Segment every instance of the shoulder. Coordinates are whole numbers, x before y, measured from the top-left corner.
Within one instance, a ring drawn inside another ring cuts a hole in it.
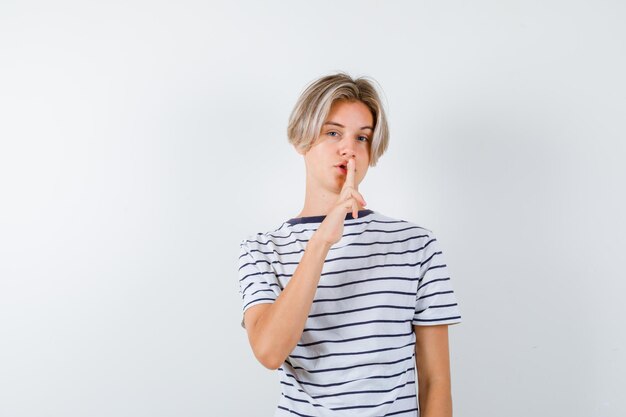
[[[254,233],[246,236],[240,240],[240,245],[241,249],[247,251],[248,253],[255,252],[271,251],[285,242],[288,241],[292,234],[288,223],[283,223],[279,226],[269,231]]]
[[[407,231],[408,233],[416,235],[428,236],[432,236],[433,232],[419,223],[401,218],[397,218],[385,215],[375,211],[373,219],[376,223],[388,225],[388,227],[397,230]]]

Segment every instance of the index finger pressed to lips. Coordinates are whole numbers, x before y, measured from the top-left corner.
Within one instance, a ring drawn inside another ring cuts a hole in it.
[[[343,187],[350,186],[355,189],[356,189],[355,184],[355,162],[353,158],[348,159],[347,172],[346,180]]]

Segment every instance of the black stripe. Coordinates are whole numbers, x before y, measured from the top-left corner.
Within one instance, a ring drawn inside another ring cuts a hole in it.
[[[344,407],[333,407],[332,410],[334,411],[352,409],[374,408],[389,404],[391,404],[395,402],[395,400],[391,400],[382,403],[371,405],[352,406]]]
[[[426,246],[415,249],[411,249],[400,252],[379,252],[365,255],[349,256],[327,259],[323,262],[325,264],[341,260],[367,259],[378,256],[401,255],[409,253],[416,253],[422,251]],[[290,262],[270,261],[262,259],[240,265],[239,270],[250,265],[256,265],[259,263],[264,263],[269,265],[273,265],[275,264],[283,266],[295,265],[299,265],[301,260]],[[428,260],[409,266],[414,266],[423,264],[429,261],[434,255],[441,254],[441,252],[435,252]],[[280,276],[291,276],[294,274],[281,274]],[[304,252],[303,250],[295,253]]]
[[[261,289],[249,294],[247,294],[247,296],[251,296],[250,297],[260,292],[271,292],[269,293],[274,294],[274,292],[270,289]],[[246,294],[244,294],[244,298],[246,295]]]
[[[452,304],[434,305],[428,307],[431,308],[444,308],[456,306],[458,305],[458,303],[454,303]]]
[[[406,396],[402,396],[398,397],[393,400],[387,401],[377,404],[371,404],[355,406],[340,407],[336,407],[328,408],[334,411],[353,409],[357,409],[374,408],[382,406],[387,404],[391,404],[398,400],[406,399],[415,397],[415,395],[410,395]],[[299,399],[283,394],[283,396],[292,400],[299,402],[307,403],[314,406],[323,406],[318,404],[313,404],[306,400]],[[398,387],[402,388],[408,385],[415,384],[415,381],[411,381],[406,383]],[[390,392],[394,389],[387,391],[380,391],[383,392]],[[380,392],[378,391],[372,391],[375,392]],[[366,391],[362,393],[367,393]]]
[[[255,284],[255,282],[253,282],[249,283],[245,288],[242,288],[244,289],[240,292],[245,293],[246,290],[251,286]]]
[[[404,267],[402,266],[414,267],[420,265],[420,262],[418,262],[413,264],[409,263],[399,264],[389,264],[375,265],[366,267],[349,269],[334,271],[326,272],[319,275],[322,276],[326,276],[340,274],[348,272],[353,272],[360,271],[369,270],[377,268],[396,267]],[[294,274],[276,274],[277,277],[290,277]]]
[[[408,250],[401,252],[382,252],[374,253],[366,255],[358,256],[348,256],[336,258],[326,259],[323,263],[330,263],[336,261],[342,260],[365,259],[371,258],[377,256],[400,255],[411,253],[415,253],[420,251],[424,249],[423,247],[421,248]],[[240,265],[239,270],[249,265],[255,265],[259,263],[265,263],[271,265],[275,264],[283,266],[294,265],[299,265],[300,261],[287,262],[260,260],[253,262],[247,263]]]
[[[366,354],[382,352],[386,351],[403,349],[409,346],[413,346],[415,342],[410,342],[410,343],[396,347],[376,349],[367,351],[347,352],[341,352],[325,354],[316,356],[310,357],[299,355],[290,355],[287,357],[296,359],[307,360],[317,360],[323,358],[337,356],[348,356]]]
[[[447,265],[445,264],[441,264],[439,265],[435,265],[428,268],[424,274],[418,281],[419,282],[420,282],[426,277],[427,273],[434,269],[446,268]]]
[[[385,233],[391,233],[400,232],[408,230],[418,229],[425,230],[418,226],[410,226],[405,228],[399,229],[388,230],[384,229],[365,229],[361,231],[352,233],[346,233],[342,234],[342,238],[353,236],[357,236],[366,233],[378,232]],[[282,239],[291,237],[292,234],[301,233],[304,231],[292,231],[289,235],[283,236],[277,236],[271,235],[271,237],[276,238]],[[428,234],[422,235],[420,236],[424,237],[429,235]],[[259,242],[255,240],[256,241],[246,241],[249,242]]]
[[[323,407],[323,405],[309,402],[308,400],[303,399],[299,399],[295,398],[283,393],[281,393],[284,397],[297,402],[306,403],[313,406],[318,407]]]
[[[238,269],[239,271],[247,266],[254,265],[255,265],[259,262],[262,263],[266,263],[270,264],[270,262],[265,260],[261,260],[257,261],[256,260],[253,262],[248,262],[244,264],[241,264]]]
[[[399,400],[407,399],[412,398],[416,398],[416,395],[408,395],[406,396],[400,396],[392,400],[381,403],[380,404],[372,405],[353,406],[336,408],[331,408],[334,410],[341,410],[359,408],[374,408],[383,405],[387,404],[391,404]]]
[[[363,379],[361,378],[341,382],[326,384],[322,384],[300,381],[295,376],[290,374],[284,368],[280,367],[277,369],[282,372],[285,376],[295,380],[298,384],[302,385],[306,385],[319,387],[323,388],[343,385]],[[407,372],[415,371],[415,367],[413,366],[399,373],[388,375],[376,375],[364,378],[365,379],[383,379],[394,378]],[[293,385],[280,380],[280,384],[293,386]],[[300,392],[305,392],[299,389],[298,389]]]
[[[340,325],[322,328],[304,328],[302,332],[324,331],[341,328],[355,326],[368,324],[375,323],[407,323],[412,321],[410,320],[372,320],[368,321],[348,323]]]
[[[376,244],[383,244],[400,243],[407,242],[407,241],[419,238],[425,237],[427,235],[419,235],[415,236],[411,236],[407,238],[386,242],[368,242],[362,243],[354,242],[340,247],[332,248],[330,249],[342,249],[346,247],[353,246],[368,246]]]
[[[445,291],[437,292],[422,296],[416,299],[418,300],[428,298],[436,295],[447,294],[453,293],[453,291],[451,290],[447,291]]]
[[[250,274],[249,274],[245,276],[239,280],[240,283],[246,279],[250,277],[258,275],[263,275],[268,274],[275,275],[271,272],[258,272]]]
[[[426,259],[421,262],[424,264],[425,264],[429,262],[435,255],[440,254],[441,254],[441,251],[435,251]],[[433,242],[437,240],[434,239],[426,243],[424,246],[424,248],[426,247]]]
[[[293,218],[285,222],[292,225],[294,224],[313,223],[321,223],[325,219],[326,215],[320,215],[316,216],[306,216],[298,218]],[[358,217],[356,218],[361,218],[370,215],[374,213],[372,210],[368,209],[358,210]],[[345,220],[356,220],[352,215],[352,211],[346,214],[344,221]]]
[[[377,404],[370,404],[357,406],[337,407],[333,407],[328,409],[335,411],[353,409],[359,409],[374,408],[382,406],[388,404],[392,404],[397,401],[405,399],[416,398],[416,395],[407,395],[405,396],[399,396],[393,400],[387,401]],[[299,399],[283,394],[284,397],[297,402],[306,403],[313,406],[318,407],[324,407],[320,404],[312,404],[307,400]],[[398,387],[403,388],[408,385],[415,384],[415,381],[410,381]],[[384,392],[390,392],[394,389],[387,391],[381,391]],[[402,411],[402,412],[411,411],[411,410]],[[303,392],[301,389],[297,391]],[[381,392],[379,391],[372,391],[375,392]],[[413,409],[413,410],[417,410],[417,408]]]
[[[388,294],[411,295],[415,295],[414,292],[390,291],[374,291],[372,292],[363,293],[337,298],[314,299],[313,303],[324,302],[329,302],[338,301],[366,296],[380,294]]]
[[[374,265],[366,267],[360,268],[349,269],[336,271],[331,271],[320,274],[320,276],[334,275],[343,273],[347,272],[351,272],[367,270],[378,268],[393,267],[400,267],[407,266],[412,267],[420,265],[422,263],[418,262],[413,264],[409,263],[399,264],[390,264]],[[263,274],[272,274],[277,277],[292,277],[294,274],[276,274],[273,272],[260,272],[256,273],[248,274],[239,280],[240,282],[247,278],[251,276]],[[270,265],[274,263],[281,263],[275,261],[271,262],[263,260],[260,260],[254,263],[265,263]],[[295,262],[293,263],[283,263],[280,265],[296,265],[300,262]],[[246,266],[252,264],[245,264],[238,269],[240,269]],[[446,267],[443,264],[442,267]],[[418,278],[418,283],[420,280]]]
[[[352,246],[367,246],[377,244],[381,244],[402,243],[411,240],[419,238],[427,237],[429,235],[418,235],[414,236],[411,236],[407,238],[393,241],[385,242],[381,242],[377,241],[373,242],[354,242],[347,244],[343,246],[334,246],[329,249],[332,250],[337,250]],[[280,244],[272,242],[274,246],[279,247],[285,247],[297,242],[305,243],[310,240],[296,239],[286,244]],[[255,240],[251,241],[245,241],[251,243],[256,243],[262,246],[267,246],[268,242],[261,242]],[[256,251],[266,254],[270,254],[274,252],[262,252],[256,249],[250,249],[250,253]],[[359,234],[370,232],[366,230]],[[275,252],[279,255],[284,255],[283,253]],[[390,233],[398,230],[388,231]]]
[[[323,343],[343,343],[357,340],[361,340],[373,338],[401,337],[408,336],[414,333],[412,329],[410,332],[403,334],[389,334],[371,335],[339,340],[322,340],[314,342],[308,343],[298,343],[297,346],[303,347],[315,345]]]
[[[411,409],[403,410],[390,413],[382,417],[385,417],[400,414],[409,413],[409,412],[411,413],[415,411],[418,411],[418,408],[413,408]]]
[[[333,251],[341,249],[352,246],[369,246],[377,244],[386,244],[401,243],[420,238],[428,236],[426,235],[418,235],[403,239],[385,242],[380,242],[380,241],[360,243],[355,242],[347,244],[343,246],[334,246],[330,248],[330,251]],[[266,252],[258,249],[254,249],[250,248],[248,254],[254,252],[258,252],[267,255],[271,255],[275,254],[280,256],[296,254],[305,252],[303,248],[299,250],[290,252],[284,252],[272,251]],[[308,240],[295,240],[294,242],[308,242]],[[252,241],[264,246],[268,243],[264,243],[255,241]],[[240,260],[246,254],[239,256]],[[281,246],[287,246],[286,244]]]
[[[353,285],[368,282],[383,280],[390,280],[411,281],[415,281],[419,280],[419,277],[378,277],[376,278],[371,278],[360,280],[353,281],[349,281],[344,283],[333,285],[318,285],[317,288],[338,288],[350,285]]]
[[[278,405],[278,408],[289,412],[290,413],[295,414],[302,417],[318,417],[316,416],[305,414],[299,413],[288,408]]]
[[[289,231],[289,235],[282,236],[276,235],[271,233],[282,231],[280,229],[276,230],[269,233],[262,233],[265,235],[270,237],[279,238],[285,238],[289,237],[294,234],[309,232],[316,232],[319,227],[312,228],[296,229],[296,228],[287,226],[285,230]],[[353,228],[360,225],[368,225],[372,223],[387,224],[410,224],[403,220],[384,221],[380,220],[372,219],[367,221],[344,224],[344,230],[347,230],[347,228]],[[424,230],[431,233],[430,230],[416,225],[411,225]]]
[[[312,314],[308,316],[309,318],[333,315],[345,314],[373,309],[384,308],[396,309],[413,310],[415,307],[410,307],[391,305],[378,305],[348,310],[343,310],[332,312],[320,313],[316,314]]]
[[[402,388],[408,385],[416,384],[416,380],[411,380],[413,381],[408,381],[401,385],[399,385],[388,390],[378,390],[356,391],[347,392],[336,394],[337,393],[317,396],[312,396],[310,397],[316,399],[320,398],[331,397],[343,395],[358,394],[367,393],[382,392],[390,392],[398,388]],[[308,395],[305,391],[301,389],[296,387],[292,384],[281,381],[281,384],[293,387],[299,392],[304,393]],[[397,397],[396,400],[400,399],[413,398],[413,394],[409,396],[405,396]],[[305,402],[315,406],[320,406],[311,403],[306,400],[299,399],[296,401]],[[296,400],[293,396],[288,398]],[[282,393],[283,396],[287,397],[286,394]]]
[[[404,388],[405,386],[415,384],[416,381],[408,381],[403,384],[395,386],[389,389],[381,390],[374,390],[352,391],[322,395],[312,396],[310,397],[316,399],[322,398],[337,397],[347,395],[363,394],[378,393],[386,393],[391,392],[398,389]],[[309,401],[303,400],[307,403]],[[330,408],[334,410],[336,408]]]
[[[415,253],[423,250],[425,248],[423,247],[416,249],[412,249],[400,252],[379,252],[361,256],[347,256],[329,259],[328,259],[323,263],[328,263],[341,260],[362,259],[367,259],[376,256],[400,255],[411,253]],[[288,263],[282,264],[284,265]]]
[[[251,301],[244,305],[243,310],[245,310],[247,306],[255,302],[262,301],[268,301],[275,302],[275,298],[260,298]]]
[[[285,230],[289,231],[289,234],[285,236],[281,236],[275,235],[273,233],[281,231],[282,227],[274,231],[267,233],[262,233],[265,235],[276,238],[285,238],[289,237],[293,234],[298,233],[311,232],[315,232],[319,227],[307,229],[303,229],[297,230],[293,227],[286,225]],[[344,228],[358,226],[363,224],[368,225],[372,223],[388,224],[403,223],[408,224],[408,222],[401,220],[384,221],[382,220],[371,219],[364,221],[344,224]],[[429,231],[428,229],[422,228],[424,230]]]
[[[422,284],[419,286],[418,286],[417,290],[419,293],[419,290],[428,285],[435,282],[446,281],[450,280],[450,277],[444,277],[446,278],[442,278],[434,279],[432,280]]]
[[[284,360],[292,369],[297,370],[302,370],[307,373],[312,374],[317,373],[330,372],[341,371],[358,368],[370,366],[383,365],[391,365],[399,363],[413,358],[413,355],[396,360],[387,362],[383,362],[363,363],[356,365],[352,366],[331,368],[310,370],[303,367],[297,366],[292,365],[288,360]]]
[[[456,303],[452,304],[436,305],[434,305],[428,306],[428,307],[422,310],[416,311],[415,314],[416,315],[420,314],[429,309],[436,308],[445,308],[459,305]]]
[[[453,316],[451,317],[440,318],[434,319],[418,319],[416,318],[412,321],[425,322],[434,322],[439,321],[454,320],[459,319],[462,317],[460,316]]]

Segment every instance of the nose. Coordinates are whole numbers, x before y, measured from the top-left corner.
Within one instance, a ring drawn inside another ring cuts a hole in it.
[[[342,157],[347,158],[354,158],[356,155],[354,141],[348,140],[341,140],[340,150]]]

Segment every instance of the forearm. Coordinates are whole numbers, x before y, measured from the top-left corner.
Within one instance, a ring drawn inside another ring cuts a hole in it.
[[[273,368],[278,368],[300,340],[317,288],[324,263],[331,245],[320,240],[316,240],[314,235],[309,241],[298,266],[290,280],[276,300],[258,320],[255,326],[255,331],[262,354],[268,367]]]
[[[448,378],[440,378],[442,379],[427,381],[419,381],[419,394],[418,398],[421,417],[452,417],[452,403],[450,381]]]

